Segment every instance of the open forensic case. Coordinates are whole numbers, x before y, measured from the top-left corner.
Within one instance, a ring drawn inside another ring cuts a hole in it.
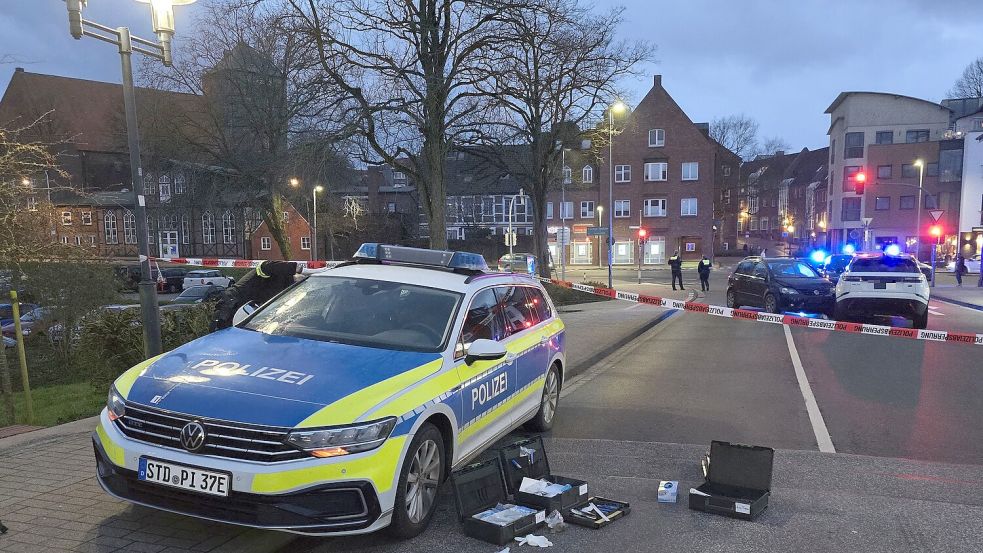
[[[587,499],[588,495],[587,481],[555,475],[550,472],[550,465],[541,436],[535,436],[520,439],[499,448],[500,459],[505,472],[505,478],[508,491],[517,503],[543,509],[549,512],[553,510],[563,511]],[[546,496],[520,490],[523,477],[550,482],[566,489],[551,496]]]
[[[712,441],[705,483],[689,493],[689,508],[714,513],[745,520],[752,520],[768,506],[773,468],[774,449],[766,447],[735,444],[719,441]]]
[[[507,492],[500,460],[498,457],[470,464],[452,474],[452,484],[458,514],[467,535],[497,545],[504,545],[510,542],[517,536],[529,534],[545,523],[546,513],[541,510],[507,503]]]
[[[598,497],[590,497],[562,512],[565,522],[594,529],[601,528],[630,513],[630,503]],[[597,510],[591,508],[592,504]]]

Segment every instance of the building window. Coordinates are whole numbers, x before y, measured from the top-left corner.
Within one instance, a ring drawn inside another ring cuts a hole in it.
[[[682,165],[682,180],[686,181],[699,180],[699,162],[683,162]]]
[[[877,171],[877,178],[892,178],[892,165],[879,165]]]
[[[938,177],[939,171],[939,164],[936,162],[932,162],[925,165],[925,176],[930,177]]]
[[[186,215],[182,215],[180,224],[181,226],[181,235],[182,244],[189,244],[191,231],[190,226],[190,221]]]
[[[282,214],[282,223],[285,228],[289,222],[289,212],[287,211],[283,211]]]
[[[728,205],[731,204],[731,189],[728,188],[723,190],[722,197],[724,204]]]
[[[396,203],[394,202],[388,202],[387,205],[387,212],[390,213],[396,213]]]
[[[564,220],[573,218],[573,201],[560,202],[560,219]]]
[[[625,183],[630,182],[631,178],[631,165],[615,165],[615,183]]]
[[[152,244],[156,242],[156,228],[153,217],[147,217],[148,239],[148,243]]]
[[[664,129],[650,129],[648,132],[648,147],[660,147],[664,146],[665,133]]]
[[[728,165],[724,165],[722,168],[722,175],[725,177],[730,176],[731,172],[731,167]]]
[[[173,189],[175,195],[181,195],[185,193],[186,185],[186,181],[183,173],[176,173],[174,177],[174,191]]]
[[[572,182],[572,169],[568,166],[564,166],[562,169],[562,177],[564,183],[568,184]]]
[[[202,215],[202,236],[204,244],[215,244],[215,223],[213,215],[209,211],[205,211]]]
[[[663,198],[650,198],[644,200],[644,204],[643,215],[646,217],[665,217],[667,214],[667,199]]]
[[[619,218],[626,218],[630,217],[631,213],[630,206],[630,200],[616,200],[614,203],[614,217]]]
[[[89,235],[89,243],[90,247],[96,247],[97,245],[96,236],[94,235]]]
[[[137,240],[135,218],[133,213],[129,211],[126,211],[123,216],[124,244],[136,244]]]
[[[753,231],[757,231],[758,229],[758,217],[754,216],[752,218],[751,216],[750,226],[750,230]]]
[[[582,170],[582,183],[593,183],[593,168],[589,165],[585,165]]]
[[[649,182],[654,181],[666,181],[667,179],[668,163],[664,162],[655,162],[651,163],[645,163],[644,168],[644,180]]]
[[[75,243],[77,246],[81,246],[82,244],[82,237],[80,236],[75,236]]]
[[[581,218],[594,218],[594,205],[595,205],[593,201],[582,201],[580,205],[580,214]]]
[[[698,211],[698,202],[697,198],[682,198],[681,203],[680,216],[696,216]]]
[[[163,202],[169,201],[171,194],[171,183],[170,179],[166,174],[162,174],[159,179],[159,188],[160,200]]]
[[[554,203],[552,202],[547,202],[546,209],[546,218],[549,219],[553,219],[554,215]]]
[[[167,214],[162,217],[161,228],[163,230],[177,230],[177,219],[176,215],[172,214]]]
[[[875,197],[875,210],[882,211],[886,210],[890,210],[891,197]]]
[[[923,209],[938,209],[938,194],[924,194],[924,205]]]
[[[842,202],[841,221],[859,221],[861,216],[861,198],[857,197],[851,198],[842,198]]]
[[[107,212],[104,218],[104,226],[105,244],[118,244],[118,229],[116,215],[112,212]]]
[[[899,210],[913,210],[915,207],[915,195],[907,195],[905,196],[901,196],[899,200]]]
[[[696,243],[694,242],[686,242],[685,245],[685,251],[688,252],[695,252],[696,248]]]
[[[769,226],[770,222],[768,217],[761,217],[760,220],[760,225],[759,227],[761,231],[765,231],[769,230]]]
[[[235,244],[235,222],[233,214],[230,210],[226,210],[223,215],[222,222],[223,242],[226,244]]]
[[[845,166],[842,187],[842,192],[855,192],[855,176],[862,168],[858,166]]]
[[[66,226],[72,225],[72,212],[68,211],[63,211],[61,214],[61,220],[63,225]]]
[[[155,177],[152,173],[148,173],[144,175],[144,195],[151,195],[156,194],[157,181]]]
[[[37,202],[37,198],[33,196],[28,196],[26,204],[28,211],[38,211]]]
[[[939,168],[940,166],[940,182],[959,182],[962,178],[962,173],[963,149],[952,149],[950,150],[944,150],[940,151]]]
[[[83,211],[81,214],[81,224],[87,226],[92,225],[92,215],[90,211]]]
[[[929,129],[915,129],[906,131],[906,143],[912,143],[929,142]]]
[[[877,131],[875,140],[876,144],[893,144],[893,131]]]
[[[914,178],[918,177],[919,169],[912,164],[902,164],[902,169],[901,176],[904,178]]]
[[[261,250],[271,250],[272,244],[271,237],[263,236],[261,239]],[[456,236],[456,230],[455,233]]]
[[[845,134],[844,151],[844,158],[847,159],[864,157],[864,132],[851,132]]]
[[[393,173],[393,177],[394,183],[406,184],[405,183],[406,181],[406,177],[405,173],[398,171],[394,171]]]
[[[308,236],[302,236],[301,239],[301,249],[304,250],[310,250],[311,248],[311,238]]]
[[[69,244],[69,237],[67,236],[62,236],[61,239],[61,243],[67,245]]]
[[[727,251],[729,251],[729,243],[727,242],[723,242],[722,245],[722,250]]]

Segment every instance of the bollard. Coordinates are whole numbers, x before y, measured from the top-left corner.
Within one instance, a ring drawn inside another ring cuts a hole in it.
[[[26,423],[30,425],[34,425],[34,414],[32,398],[29,381],[28,369],[26,361],[26,356],[24,344],[24,339],[20,319],[19,303],[16,290],[12,290],[10,294],[12,301],[12,306],[14,321],[15,337],[18,356],[21,371],[22,381],[25,397],[25,405],[27,414]]]

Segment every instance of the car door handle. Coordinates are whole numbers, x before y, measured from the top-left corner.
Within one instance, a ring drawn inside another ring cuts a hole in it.
[[[515,353],[508,353],[505,358],[506,364],[510,364],[514,362],[517,356]]]
[[[546,344],[549,339],[550,338],[546,335],[542,335],[544,336],[541,336],[540,343],[541,345]]]

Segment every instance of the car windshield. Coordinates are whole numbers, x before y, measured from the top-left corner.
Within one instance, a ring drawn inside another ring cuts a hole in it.
[[[243,327],[270,335],[290,336],[309,339],[388,349],[430,352],[438,352],[443,350],[463,294],[415,285],[349,277],[332,277],[322,276],[308,279],[292,288],[256,313]]]
[[[771,269],[773,275],[778,277],[815,278],[819,276],[812,267],[804,262],[796,260],[769,260],[768,264]]]
[[[208,293],[211,287],[203,286],[196,286],[188,289],[182,292],[178,297],[181,298],[198,298],[205,297]]]
[[[883,272],[919,273],[919,269],[912,258],[883,256],[881,257],[858,258],[853,261],[849,268],[849,272],[874,272],[872,273]]]
[[[202,278],[214,276],[214,272],[210,271],[192,271],[188,273],[187,272],[186,277],[193,278]]]

